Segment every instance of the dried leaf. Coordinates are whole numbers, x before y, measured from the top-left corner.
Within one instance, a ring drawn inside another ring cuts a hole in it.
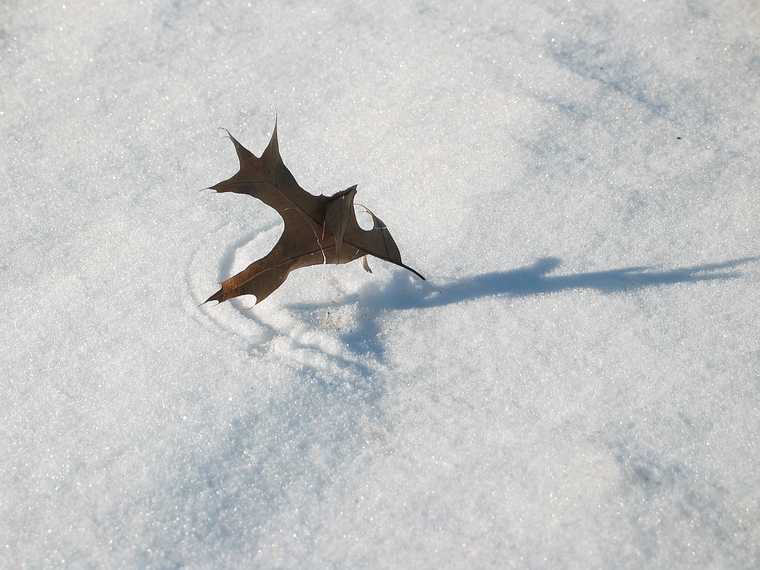
[[[230,178],[209,188],[221,193],[230,192],[253,196],[276,210],[284,220],[284,230],[279,240],[267,255],[251,264],[246,269],[224,281],[220,289],[206,300],[221,302],[242,295],[255,295],[257,305],[278,288],[293,269],[320,264],[344,264],[363,257],[363,268],[371,273],[366,256],[371,255],[405,268],[424,280],[422,275],[402,262],[398,247],[383,222],[368,209],[374,225],[370,230],[361,229],[357,221],[354,208],[356,185],[330,196],[314,196],[300,187],[280,157],[276,122],[270,141],[260,158],[248,151],[227,131],[237,153],[240,165],[239,171]]]

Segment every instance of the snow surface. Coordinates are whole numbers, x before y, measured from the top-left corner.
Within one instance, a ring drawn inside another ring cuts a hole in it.
[[[0,567],[309,568],[758,568],[760,561],[760,8],[755,0],[412,2],[59,2],[7,0],[0,5],[0,190],[3,222],[0,226]],[[283,159],[305,189],[327,195],[358,182],[359,199],[386,220],[407,262],[429,277],[428,283],[375,259],[371,276],[358,264],[300,269],[266,302],[250,311],[253,299],[199,306],[221,280],[266,252],[280,233],[278,215],[252,198],[197,191],[234,173],[237,163],[223,125],[257,154],[266,144],[277,112]]]

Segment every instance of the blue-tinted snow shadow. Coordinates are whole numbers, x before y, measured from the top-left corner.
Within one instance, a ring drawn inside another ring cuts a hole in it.
[[[391,285],[391,295],[384,297],[382,289],[361,300],[374,303],[385,309],[429,308],[491,296],[524,296],[545,294],[577,289],[591,289],[610,294],[650,287],[706,281],[735,279],[741,275],[735,268],[741,265],[760,259],[756,256],[716,263],[662,270],[657,270],[647,266],[630,267],[604,271],[553,276],[549,275],[561,264],[560,258],[549,257],[540,259],[528,266],[508,271],[491,272],[460,279],[444,285],[427,284],[417,288],[405,276],[396,274]],[[412,294],[420,290],[422,295]]]
[[[539,259],[531,265],[507,271],[490,272],[462,278],[445,283],[422,282],[411,277],[406,272],[396,271],[390,281],[382,284],[373,282],[338,301],[339,305],[355,303],[361,307],[362,317],[359,327],[346,331],[341,337],[354,351],[374,353],[380,357],[383,349],[377,339],[376,317],[387,311],[431,308],[496,296],[520,297],[547,294],[580,289],[592,289],[608,294],[622,293],[645,288],[678,284],[736,279],[742,274],[735,269],[744,264],[757,261],[760,257],[745,257],[722,262],[667,269],[658,269],[648,266],[629,267],[603,271],[550,276],[560,265],[562,261],[554,256]],[[305,314],[330,309],[335,303],[303,303],[290,305],[289,309]]]

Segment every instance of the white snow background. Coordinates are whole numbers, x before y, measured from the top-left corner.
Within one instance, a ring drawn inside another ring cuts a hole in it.
[[[760,550],[760,5],[752,0],[456,2],[56,2],[5,0],[0,7],[0,402],[0,566],[4,568],[758,568]],[[198,306],[225,278],[267,252],[280,233],[278,215],[253,198],[198,191],[235,173],[238,161],[222,126],[258,155],[267,143],[277,113],[282,156],[302,187],[327,195],[359,183],[358,199],[386,221],[404,256],[428,281],[375,259],[371,276],[357,264],[299,269],[275,294],[251,311],[253,299]]]

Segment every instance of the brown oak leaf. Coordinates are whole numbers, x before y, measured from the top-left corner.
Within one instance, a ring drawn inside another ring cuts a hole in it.
[[[271,251],[264,257],[250,264],[246,269],[222,282],[219,290],[208,298],[205,303],[214,300],[220,302],[242,295],[255,295],[257,304],[266,298],[284,282],[290,272],[301,267],[322,264],[344,264],[362,257],[364,269],[371,273],[366,257],[371,255],[405,268],[424,280],[420,273],[403,263],[399,250],[384,223],[368,209],[374,225],[370,230],[361,229],[357,221],[354,208],[356,185],[330,196],[311,194],[300,187],[280,156],[277,135],[277,121],[269,142],[261,157],[257,157],[244,147],[227,131],[239,158],[240,168],[234,176],[210,187],[217,192],[231,192],[253,196],[276,210],[284,221],[284,228],[281,236]]]

